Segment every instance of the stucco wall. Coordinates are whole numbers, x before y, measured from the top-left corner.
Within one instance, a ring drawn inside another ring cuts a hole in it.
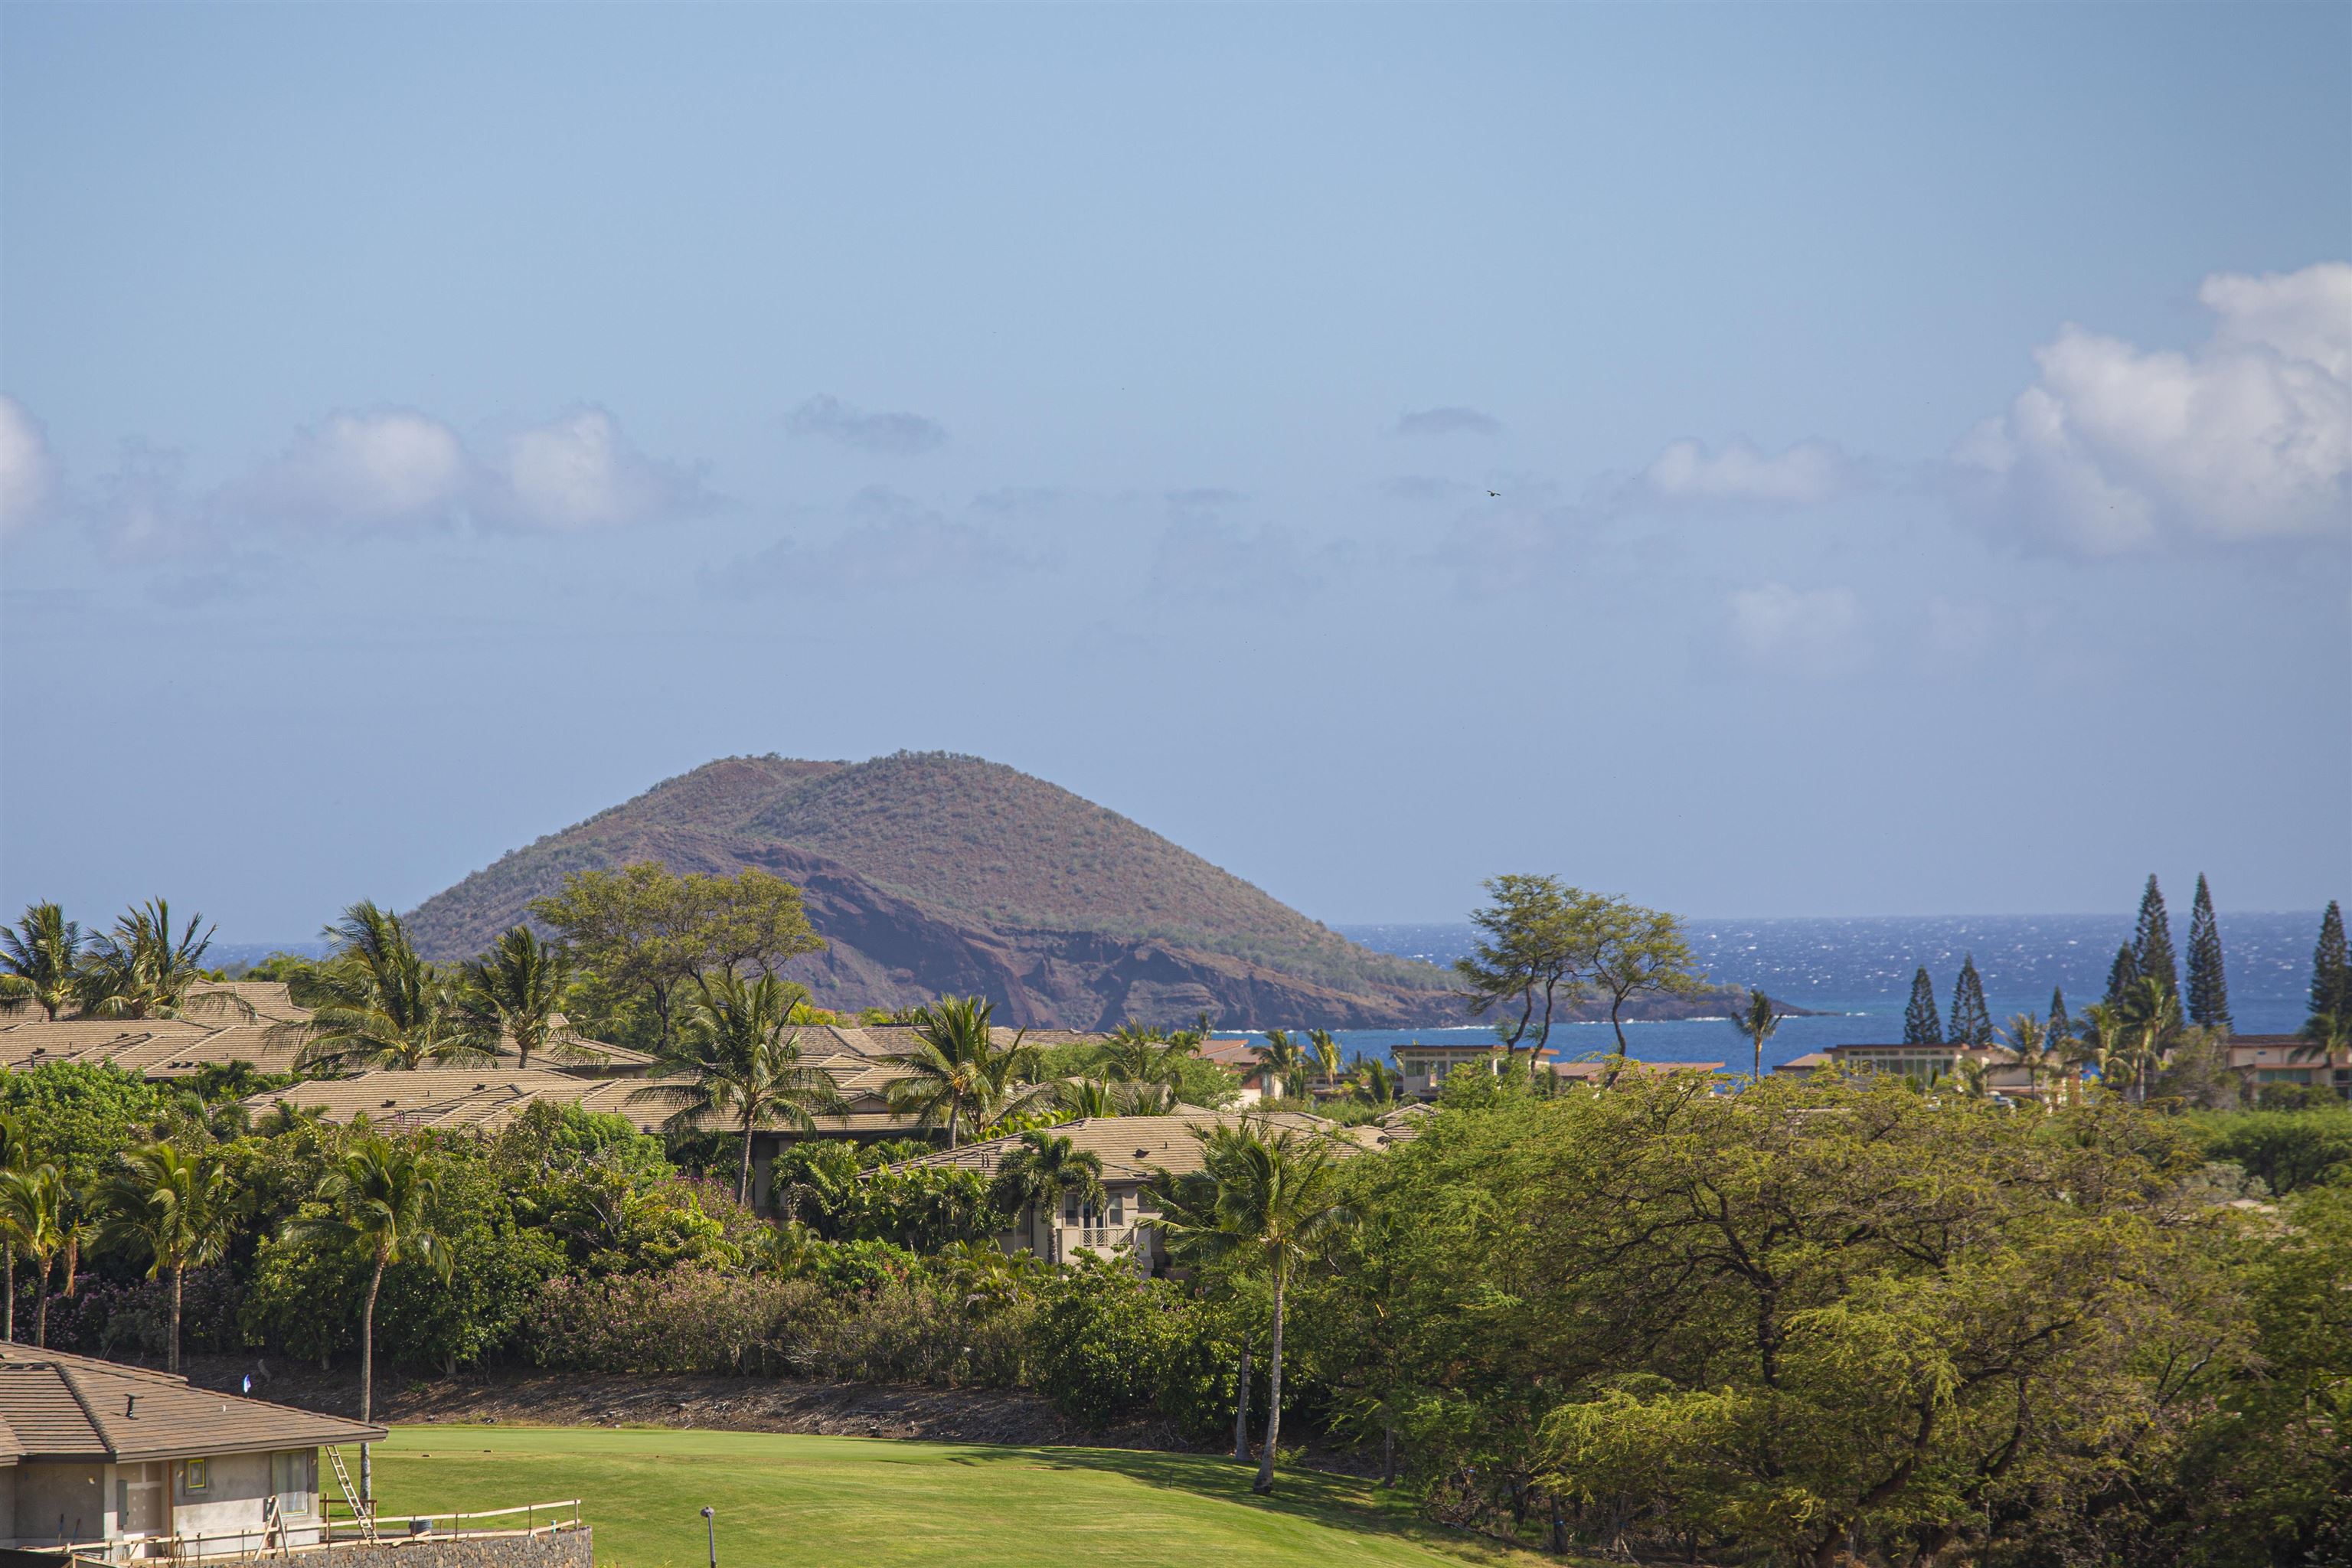
[[[101,1539],[107,1534],[110,1487],[104,1486],[104,1467],[92,1464],[26,1462],[16,1467],[14,1534],[18,1541],[54,1542],[58,1539],[58,1518],[64,1516],[66,1533],[76,1542]]]

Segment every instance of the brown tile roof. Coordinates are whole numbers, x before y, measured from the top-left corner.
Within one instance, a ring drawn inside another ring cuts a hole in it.
[[[137,1461],[185,1456],[257,1451],[382,1439],[386,1428],[193,1387],[181,1376],[20,1345],[0,1342],[0,1423],[14,1435],[21,1456],[38,1458],[89,1458]]]
[[[1202,1111],[1163,1116],[1085,1118],[1046,1129],[1052,1134],[1068,1138],[1076,1151],[1093,1152],[1100,1159],[1107,1182],[1141,1182],[1157,1169],[1184,1175],[1202,1168],[1202,1146],[1195,1129],[1241,1121],[1241,1114]],[[992,1176],[1000,1158],[1020,1145],[1019,1135],[1007,1135],[917,1158],[891,1168],[901,1170],[924,1167],[971,1169]],[[1336,1131],[1329,1121],[1303,1112],[1276,1112],[1251,1118],[1284,1129],[1328,1133]]]
[[[912,1026],[800,1026],[799,1039],[803,1056],[814,1057],[839,1054],[880,1058],[908,1051],[915,1047],[917,1031]],[[1042,1047],[1082,1042],[1101,1042],[1108,1037],[1096,1032],[1054,1029],[1031,1029],[1024,1032],[999,1025],[992,1029],[992,1040],[1000,1047],[1010,1046],[1018,1035],[1025,1045]]]
[[[391,1122],[410,1129],[499,1129],[533,1100],[578,1103],[587,1110],[626,1116],[642,1131],[656,1131],[667,1111],[657,1105],[632,1098],[643,1085],[635,1080],[591,1079],[556,1070],[488,1067],[473,1068],[374,1069],[348,1079],[310,1081],[249,1098],[246,1108],[258,1116],[281,1100],[299,1109],[320,1110],[331,1122],[348,1123],[362,1114],[376,1123]]]
[[[1725,1070],[1726,1063],[1719,1061],[1649,1061],[1629,1058],[1622,1064],[1621,1074],[1658,1075],[1686,1073],[1714,1073]],[[1549,1061],[1544,1064],[1556,1077],[1580,1081],[1595,1080],[1604,1078],[1610,1070],[1611,1061],[1601,1060]]]

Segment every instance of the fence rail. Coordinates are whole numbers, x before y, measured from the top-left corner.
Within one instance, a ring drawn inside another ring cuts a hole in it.
[[[188,1563],[227,1558],[248,1560],[295,1556],[362,1542],[388,1547],[420,1542],[542,1536],[583,1528],[580,1499],[532,1503],[495,1510],[377,1516],[373,1536],[364,1533],[364,1520],[326,1512],[322,1498],[322,1512],[315,1521],[292,1521],[262,1529],[231,1530],[68,1543],[30,1551],[55,1552],[67,1561],[110,1563]],[[481,1527],[469,1521],[512,1519],[522,1516],[520,1526]],[[302,1534],[316,1537],[307,1542],[292,1539]]]

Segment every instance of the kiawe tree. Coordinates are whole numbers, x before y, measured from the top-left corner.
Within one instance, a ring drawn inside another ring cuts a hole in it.
[[[1571,1008],[1591,994],[1588,982],[1598,947],[1598,921],[1611,902],[1546,874],[1505,874],[1485,881],[1490,902],[1472,913],[1472,922],[1479,933],[1471,952],[1454,964],[1473,1018],[1496,1015],[1495,1029],[1507,1052],[1528,1049],[1530,1065],[1542,1056],[1557,1010]]]
[[[1957,1046],[1978,1047],[1991,1046],[1994,1033],[1979,975],[1971,952],[1964,954],[1964,963],[1956,982],[1950,1016],[1948,1043]]]
[[[2352,953],[2347,953],[2346,928],[2338,901],[2331,900],[2326,908],[2314,953],[2308,1016],[2304,1032],[2312,1038],[2324,1038],[2352,1016]]]
[[[1703,989],[1704,977],[1695,972],[1696,963],[1676,916],[1613,898],[1604,899],[1591,915],[1591,983],[1608,998],[1616,1049],[1603,1079],[1604,1087],[1613,1086],[1627,1056],[1621,1010],[1633,996],[1643,994],[1689,994]]]
[[[2200,872],[2193,901],[2188,960],[2187,1008],[2191,1022],[2202,1027],[2226,1029],[2231,1026],[2221,942],[2206,877]]]
[[[1904,1045],[1932,1045],[1944,1043],[1944,1034],[1931,979],[1926,967],[1921,965],[1916,972],[1905,1018]]]
[[[2132,947],[2137,977],[2160,981],[2168,994],[2179,994],[2180,982],[2168,914],[2155,874],[2148,876],[2138,913]]]

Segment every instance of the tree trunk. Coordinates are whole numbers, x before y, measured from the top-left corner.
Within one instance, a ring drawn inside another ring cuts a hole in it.
[[[40,1265],[37,1278],[36,1347],[46,1349],[46,1328],[48,1305],[48,1282],[51,1270],[51,1259],[44,1256],[39,1261]]]
[[[372,1420],[373,1365],[373,1321],[382,1281],[388,1260],[380,1251],[363,1304],[362,1327],[362,1403],[361,1420],[364,1424]],[[372,1511],[372,1456],[370,1444],[362,1443],[361,1447],[362,1473],[361,1481],[361,1501]]]
[[[0,1274],[5,1274],[5,1336],[7,1342],[15,1343],[15,1249],[12,1242],[0,1247],[0,1258],[5,1258],[5,1265],[0,1267]]]
[[[738,1201],[740,1205],[749,1205],[751,1162],[751,1147],[754,1113],[747,1109],[744,1118],[742,1132],[742,1145],[739,1167]]]
[[[184,1268],[184,1263],[174,1266],[172,1271],[173,1284],[168,1341],[167,1371],[176,1373],[179,1370],[181,1354],[181,1332]]]
[[[1553,1555],[1565,1556],[1568,1552],[1568,1533],[1563,1510],[1557,1495],[1548,1495],[1549,1511],[1549,1548]]]
[[[1381,1485],[1382,1489],[1394,1489],[1397,1477],[1395,1434],[1393,1424],[1384,1417],[1382,1471]]]
[[[1234,1423],[1234,1458],[1236,1462],[1246,1463],[1249,1459],[1248,1419],[1251,1387],[1251,1349],[1245,1334],[1240,1352],[1236,1387],[1236,1410]]]
[[[1282,1354],[1286,1259],[1277,1263],[1275,1274],[1269,1352],[1269,1405],[1258,1473],[1253,1487],[1254,1493],[1265,1494],[1272,1492],[1279,1431],[1282,1377]]]

